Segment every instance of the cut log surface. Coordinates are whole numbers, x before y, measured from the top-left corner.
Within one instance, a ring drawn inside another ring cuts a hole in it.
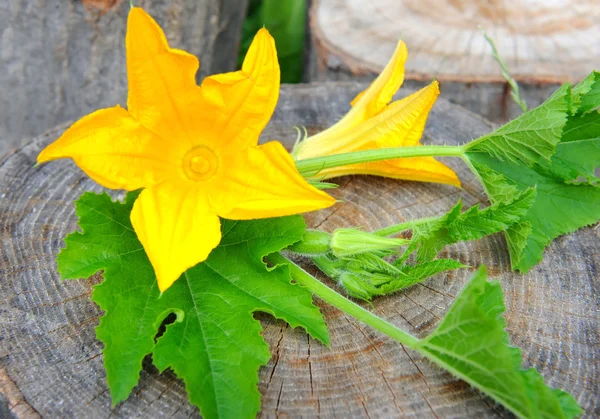
[[[407,44],[409,55],[406,65],[406,85],[414,89],[435,78],[439,80],[445,97],[497,123],[504,122],[519,115],[521,110],[510,98],[510,89],[501,74],[501,66],[492,58],[492,51],[479,28],[485,29],[495,40],[501,57],[507,63],[510,74],[520,82],[522,96],[531,107],[535,107],[552,94],[559,84],[569,81],[577,82],[600,67],[600,3],[596,0],[563,0],[548,2],[533,0],[504,1],[452,0],[313,0],[310,16],[310,25],[314,48],[310,58],[307,80],[314,81],[359,79],[368,82],[385,67],[400,39]]]
[[[74,119],[100,108],[126,104],[127,84],[125,65],[125,31],[130,4],[128,0],[3,0],[0,6],[0,157],[24,138],[39,135],[49,128]],[[236,64],[238,47],[247,0],[135,0],[134,5],[142,7],[158,21],[172,44],[199,57],[201,64],[199,76],[233,70]]]
[[[512,1],[498,0],[485,1],[473,0],[371,0],[367,2],[359,0],[316,0],[313,12],[313,29],[319,42],[328,50],[333,51],[353,70],[379,72],[392,54],[398,40],[403,39],[409,48],[410,59],[406,64],[408,77],[470,82],[483,81],[503,81],[499,66],[493,59],[490,47],[478,28],[483,28],[493,37],[502,56],[516,79],[537,82],[579,81],[600,64],[600,4],[595,0],[559,0],[555,1],[523,0]]]
[[[189,405],[182,382],[169,371],[161,374],[146,359],[139,383],[128,400],[112,408],[103,367],[102,344],[96,340],[94,329],[103,313],[90,299],[92,288],[101,277],[61,282],[54,261],[66,235],[77,228],[73,201],[85,191],[103,190],[69,161],[57,161],[33,169],[36,156],[43,147],[58,137],[68,125],[60,125],[0,161],[0,417],[69,417],[92,418],[121,417],[195,417],[199,411]],[[318,300],[330,330],[332,346],[327,348],[304,333],[266,315],[258,315],[273,356],[266,367],[260,368],[261,417],[420,417],[508,417],[512,416],[489,398],[429,362],[425,358]],[[512,343],[522,348],[525,366],[538,368],[548,384],[570,391],[586,411],[587,418],[600,416],[600,338],[599,333],[600,231],[590,227],[556,240],[547,250],[543,262],[526,275],[511,273],[506,243],[501,235],[451,247],[442,254],[474,267],[487,264],[490,276],[502,282],[507,308],[506,319]],[[330,231],[338,227],[363,226],[368,231],[401,221],[446,212],[461,196],[467,205],[486,202],[481,187],[461,161],[449,160],[463,181],[464,189],[362,176],[339,178],[341,188],[331,193],[344,202],[306,217],[310,226]],[[276,138],[291,146],[296,137],[293,125],[304,124],[312,133],[334,123],[347,111],[349,102],[365,85],[353,83],[330,83],[283,88],[276,114],[263,135],[264,140]],[[473,272],[470,268],[439,276],[395,295],[377,299],[370,310],[420,338],[433,330]],[[490,130],[490,123],[440,98],[431,113],[424,143],[463,143]],[[306,260],[301,262],[310,272],[317,272]],[[336,286],[321,276],[328,285]]]

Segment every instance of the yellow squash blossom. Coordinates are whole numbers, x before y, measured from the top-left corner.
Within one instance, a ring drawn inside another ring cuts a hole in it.
[[[325,208],[334,204],[334,199],[308,184],[298,172],[290,155],[278,141],[257,146],[259,135],[271,117],[278,99],[280,72],[273,38],[264,28],[257,33],[240,71],[207,77],[199,87],[194,81],[199,64],[196,56],[169,47],[163,32],[156,22],[140,8],[132,8],[128,20],[126,42],[129,91],[126,110],[118,106],[97,111],[79,120],[37,157],[39,163],[61,158],[70,158],[95,181],[108,188],[134,190],[145,187],[133,206],[131,222],[154,268],[160,290],[164,291],[187,269],[206,259],[221,238],[219,217],[242,220],[289,215]]]
[[[383,71],[371,85],[351,102],[352,108],[339,122],[322,132],[299,143],[293,152],[293,156],[298,160],[366,150],[420,145],[419,142],[424,130],[428,114],[439,94],[438,81],[401,100],[388,104],[404,80],[404,64],[408,56],[405,44],[400,40],[390,61]],[[314,177],[324,179],[351,174],[368,174],[408,180],[442,183],[460,186],[460,182],[454,171],[431,157],[418,157],[388,160],[335,167],[322,170]]]

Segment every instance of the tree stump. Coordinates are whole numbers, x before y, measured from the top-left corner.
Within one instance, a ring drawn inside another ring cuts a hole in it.
[[[102,344],[96,340],[94,330],[102,311],[88,298],[99,278],[60,282],[54,261],[66,234],[77,228],[73,200],[86,190],[102,190],[69,161],[60,161],[33,168],[37,153],[68,126],[61,124],[0,161],[0,416],[14,417],[187,417],[199,415],[189,404],[182,383],[170,371],[160,375],[147,359],[139,383],[128,400],[112,409],[102,363]],[[261,417],[506,417],[511,415],[485,396],[401,345],[317,300],[330,329],[332,348],[326,347],[268,315],[258,315],[273,355],[268,365],[260,370]],[[550,385],[570,391],[590,416],[600,416],[600,337],[599,276],[600,232],[590,227],[556,240],[547,251],[543,262],[526,275],[511,273],[506,245],[500,234],[479,241],[450,247],[444,254],[474,267],[486,263],[491,276],[501,281],[506,296],[508,328],[512,343],[522,348],[526,366],[535,366]],[[417,217],[436,215],[448,210],[461,196],[467,206],[486,201],[481,187],[461,161],[448,160],[463,181],[464,190],[442,185],[398,181],[366,176],[338,178],[341,188],[331,193],[345,202],[326,210],[306,215],[309,226],[329,231],[342,226],[364,226],[367,231]],[[366,85],[354,83],[327,83],[283,88],[275,115],[262,139],[280,139],[289,147],[296,137],[293,125],[304,124],[313,133],[337,121],[346,112],[350,99]],[[441,275],[397,294],[374,300],[372,311],[413,334],[423,336],[433,329],[470,276],[472,268]],[[424,139],[424,143],[461,143],[490,131],[490,123],[441,98],[433,108]],[[301,262],[309,271],[317,272],[307,261]]]
[[[599,66],[600,44],[597,40],[600,33],[600,6],[593,0],[545,2],[534,0],[504,1],[448,0],[373,0],[366,2],[352,0],[313,0],[310,23],[316,51],[312,80],[346,79],[350,76],[362,75],[367,78],[381,71],[391,56],[398,40],[403,38],[409,50],[409,58],[406,63],[408,85],[414,87],[435,78],[441,81],[443,92],[453,101],[498,122],[519,115],[519,109],[511,100],[508,87],[501,74],[501,69],[492,56],[492,51],[478,28],[483,28],[494,38],[500,54],[507,64],[511,75],[522,83],[524,96],[532,106],[537,106],[555,90],[556,85],[568,81],[577,82]]]
[[[125,67],[125,34],[127,18],[130,7],[128,0],[86,0],[40,1],[11,0],[0,2],[0,83],[2,94],[0,98],[0,157],[24,138],[39,135],[50,127],[72,120],[97,109],[126,103],[127,83]],[[172,44],[198,56],[201,62],[200,79],[209,74],[234,70],[237,62],[237,53],[247,0],[136,0],[134,5],[142,7],[158,21]]]

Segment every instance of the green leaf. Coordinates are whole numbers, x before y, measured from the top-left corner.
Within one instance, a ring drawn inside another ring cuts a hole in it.
[[[565,181],[582,181],[590,183],[596,183],[600,180],[596,175],[596,171],[600,166],[600,114],[597,110],[586,114],[582,114],[570,117],[568,121],[561,141],[558,145],[556,154],[552,157],[552,172]]]
[[[153,270],[128,218],[136,195],[131,193],[124,203],[113,202],[109,196],[86,193],[77,201],[76,207],[83,232],[70,234],[58,258],[59,270],[63,278],[85,277],[104,269],[104,281],[94,289],[93,299],[106,312],[96,330],[98,338],[104,343],[104,359],[108,382],[114,403],[126,399],[138,381],[144,356],[152,354],[155,365],[161,370],[171,367],[185,383],[191,402],[199,407],[204,417],[254,417],[260,407],[260,395],[257,389],[259,367],[266,364],[270,356],[268,346],[260,335],[261,326],[253,317],[254,312],[260,311],[269,313],[288,322],[293,327],[302,326],[314,337],[328,344],[328,333],[320,312],[313,304],[310,292],[292,283],[287,266],[267,268],[263,261],[265,256],[288,246],[300,239],[305,229],[304,220],[298,216],[248,221],[222,220],[222,241],[206,261],[190,269],[160,296]],[[172,312],[176,315],[175,323],[168,325],[164,334],[157,338],[157,333],[164,319]]]
[[[570,418],[580,415],[582,411],[573,398],[567,393],[546,386],[540,374],[533,368],[525,370],[521,367],[521,353],[519,349],[510,345],[508,335],[505,330],[505,321],[502,315],[505,310],[500,282],[487,282],[485,268],[480,268],[457,298],[437,328],[428,336],[417,343],[415,349],[422,353],[435,363],[492,397],[518,416],[525,418]]]
[[[600,72],[594,71],[585,79],[573,88],[573,97],[572,101],[573,105],[572,113],[586,113],[600,106]]]
[[[389,295],[400,290],[405,289],[419,283],[423,282],[427,279],[441,273],[468,267],[456,260],[442,258],[422,263],[418,263],[414,265],[404,264],[401,268],[402,275],[378,286],[378,293],[375,295]]]
[[[458,202],[450,211],[441,217],[430,219],[423,223],[416,223],[413,229],[413,237],[402,259],[405,260],[410,253],[417,250],[417,261],[422,262],[432,261],[445,246],[463,241],[476,240],[491,234],[505,230],[518,221],[525,215],[535,200],[536,193],[535,189],[529,189],[517,195],[512,196],[512,200],[508,201],[498,202],[482,210],[476,205],[461,213],[462,201]]]
[[[469,143],[464,147],[468,154],[484,153],[491,156],[500,161],[506,161],[515,165],[523,164],[529,166],[549,160],[554,154],[567,118],[568,105],[566,98],[571,95],[569,86],[565,84],[551,98],[538,107],[525,113],[518,118],[510,122],[491,133]]]
[[[436,259],[431,261],[413,265],[406,265],[402,266],[401,271],[415,283],[421,282],[426,279],[432,276],[446,271],[469,267],[456,260],[442,258],[440,259]]]
[[[277,254],[269,256],[274,260],[288,265],[295,280],[312,291],[317,296],[340,310],[395,340],[405,347],[419,352],[433,362],[495,399],[518,416],[525,418],[572,418],[583,413],[574,398],[564,391],[548,387],[539,373],[532,368],[523,370],[520,349],[510,345],[503,314],[505,310],[501,286],[498,282],[487,282],[485,267],[479,269],[459,295],[436,329],[427,337],[420,340],[344,297],[322,283],[289,260]]]
[[[506,236],[511,256],[512,268],[526,272],[541,260],[546,246],[557,237],[600,221],[600,190],[595,172],[600,165],[600,115],[596,109],[600,103],[598,73],[596,72],[575,87],[571,93],[568,85],[563,86],[551,99],[541,106],[542,109],[563,109],[564,123],[557,135],[555,154],[548,155],[546,146],[542,146],[539,154],[549,158],[530,159],[528,164],[522,164],[514,159],[501,158],[498,151],[493,150],[494,145],[486,147],[487,137],[476,141],[478,147],[466,147],[466,157],[473,170],[479,177],[492,203],[506,202],[513,194],[535,187],[537,192],[534,203],[518,224],[507,231]],[[541,117],[536,108],[518,119],[530,120]],[[553,117],[547,120],[539,120],[540,124],[554,125],[559,118]],[[517,135],[523,143],[531,140],[530,133]],[[538,142],[532,141],[529,145],[538,152]],[[557,102],[562,102],[564,106],[558,107]]]
[[[507,183],[520,189],[531,187],[536,187],[536,200],[520,222],[529,225],[530,231],[525,246],[522,245],[524,228],[519,228],[517,236],[511,229],[506,235],[511,253],[511,261],[513,268],[526,272],[541,260],[545,248],[552,240],[561,235],[575,231],[580,228],[595,223],[600,220],[600,188],[586,184],[575,184],[567,183],[553,172],[551,167],[541,167],[531,168],[520,166],[508,165],[489,156],[479,155],[472,157],[475,168],[484,165],[496,173],[503,175]],[[490,199],[494,202],[494,196],[488,192]],[[522,248],[521,252],[515,253],[518,248]],[[479,175],[485,179],[483,174],[480,170]]]

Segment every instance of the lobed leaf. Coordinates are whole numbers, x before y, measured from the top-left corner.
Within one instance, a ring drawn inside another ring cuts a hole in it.
[[[266,364],[270,356],[268,346],[261,336],[261,326],[253,317],[254,312],[263,311],[285,320],[293,327],[302,326],[314,337],[328,344],[328,332],[320,312],[312,303],[311,293],[302,287],[292,284],[288,268],[283,266],[267,268],[262,259],[267,255],[285,248],[301,238],[305,229],[304,220],[298,216],[248,221],[222,220],[222,241],[206,261],[190,269],[170,288],[161,295],[158,289],[153,269],[131,226],[129,216],[136,194],[129,194],[124,203],[113,202],[109,196],[86,193],[75,203],[82,231],[67,236],[66,247],[58,256],[59,271],[63,279],[85,277],[104,269],[104,281],[94,288],[93,299],[106,312],[96,330],[97,336],[104,344],[104,359],[108,383],[114,403],[125,400],[138,381],[144,356],[152,354],[154,363],[161,371],[171,367],[185,383],[191,402],[199,407],[204,417],[252,417],[259,411],[260,395],[257,389],[259,367]],[[171,313],[175,314],[175,322],[167,326],[164,335],[156,337],[162,322]]]
[[[556,151],[546,159],[531,160],[527,166],[512,159],[502,159],[497,151],[493,151],[494,144],[487,147],[483,146],[493,135],[476,140],[477,147],[466,147],[466,158],[480,179],[492,203],[506,202],[513,195],[535,186],[537,192],[534,203],[517,225],[507,231],[506,236],[511,256],[512,268],[526,272],[541,260],[545,247],[558,236],[575,231],[580,228],[598,222],[600,218],[600,192],[596,171],[600,165],[600,114],[597,109],[600,104],[600,74],[595,72],[571,90],[568,84],[564,86],[540,108],[564,109],[564,125],[556,135]],[[518,118],[524,120],[540,117],[535,109]],[[548,156],[546,147],[542,147],[538,154]],[[523,134],[521,140],[529,142],[530,134]],[[540,122],[554,124],[553,120]],[[557,102],[562,102],[564,106],[558,107]],[[536,142],[530,144],[537,150]]]
[[[575,400],[566,392],[548,387],[544,382],[542,376],[534,369],[521,369],[521,350],[510,345],[503,314],[505,310],[500,282],[488,282],[485,269],[481,267],[459,295],[437,328],[429,335],[417,343],[415,349],[437,364],[495,399],[518,416],[525,418],[570,418],[580,415],[582,411]]]

